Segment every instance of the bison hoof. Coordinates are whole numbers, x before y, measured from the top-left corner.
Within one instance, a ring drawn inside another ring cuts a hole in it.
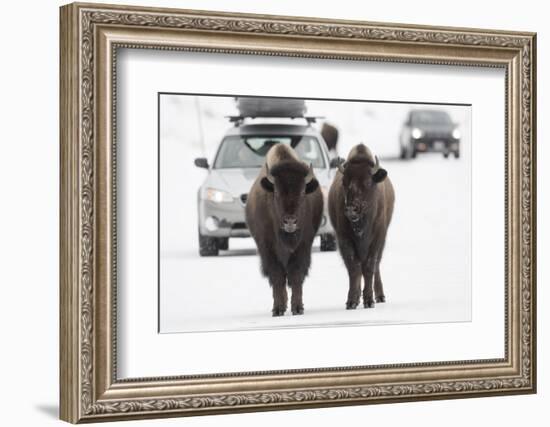
[[[272,311],[272,313],[273,317],[284,316],[285,312],[286,312],[286,308],[274,308]]]
[[[357,302],[347,302],[346,305],[346,309],[348,310],[355,309],[357,308],[358,304]]]
[[[364,308],[374,308],[375,306],[375,302],[372,300],[368,300],[370,301],[365,301],[364,304]]]
[[[304,307],[302,306],[299,306],[292,308],[292,314],[295,315],[303,315],[304,313]]]
[[[386,300],[385,296],[377,296],[376,298],[376,302],[379,303],[385,303],[386,301]]]

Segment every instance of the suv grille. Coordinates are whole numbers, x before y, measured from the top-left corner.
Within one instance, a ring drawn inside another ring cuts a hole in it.
[[[426,134],[425,136],[432,139],[440,139],[444,140],[449,138],[451,134],[449,133],[451,132],[438,131],[435,131],[431,132],[426,132]]]
[[[247,229],[246,223],[242,222],[235,222],[237,223],[233,223],[232,228],[234,230],[243,230]]]

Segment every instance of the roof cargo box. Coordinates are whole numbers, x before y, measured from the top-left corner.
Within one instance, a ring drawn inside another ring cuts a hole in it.
[[[237,108],[241,117],[304,117],[306,110],[305,100],[301,99],[273,98],[236,97]]]

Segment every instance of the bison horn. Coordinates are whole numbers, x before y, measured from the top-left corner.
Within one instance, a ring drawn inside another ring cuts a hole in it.
[[[271,184],[275,185],[275,180],[274,176],[270,173],[269,167],[266,163],[266,176],[268,180]]]
[[[309,168],[308,173],[305,178],[305,183],[307,184],[311,182],[314,177],[314,173],[312,164],[310,164]]]
[[[380,165],[378,157],[375,154],[375,163],[374,167],[372,171],[372,175],[376,174],[378,171],[380,167]]]
[[[338,164],[338,169],[343,175],[346,167],[346,162],[340,161],[342,162]]]

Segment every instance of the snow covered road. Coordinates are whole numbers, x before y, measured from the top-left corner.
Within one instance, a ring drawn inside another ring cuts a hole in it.
[[[470,182],[466,158],[444,160],[440,154],[427,154],[409,162],[390,158],[381,160],[396,188],[396,206],[381,267],[387,302],[370,309],[345,310],[348,283],[347,272],[338,252],[319,252],[318,240],[314,246],[310,274],[304,284],[305,315],[292,317],[289,309],[284,317],[271,318],[272,295],[267,280],[260,275],[259,262],[252,239],[230,239],[230,250],[221,252],[219,257],[199,258],[197,247],[195,201],[197,187],[189,186],[188,194],[162,201],[161,209],[168,210],[175,223],[185,211],[185,220],[181,219],[179,225],[170,228],[170,241],[178,244],[161,244],[160,265],[160,332],[167,333],[202,331],[355,325],[469,321],[471,317]],[[186,173],[193,176],[181,178],[200,182],[202,171],[190,168]],[[161,159],[169,166],[178,156]]]

